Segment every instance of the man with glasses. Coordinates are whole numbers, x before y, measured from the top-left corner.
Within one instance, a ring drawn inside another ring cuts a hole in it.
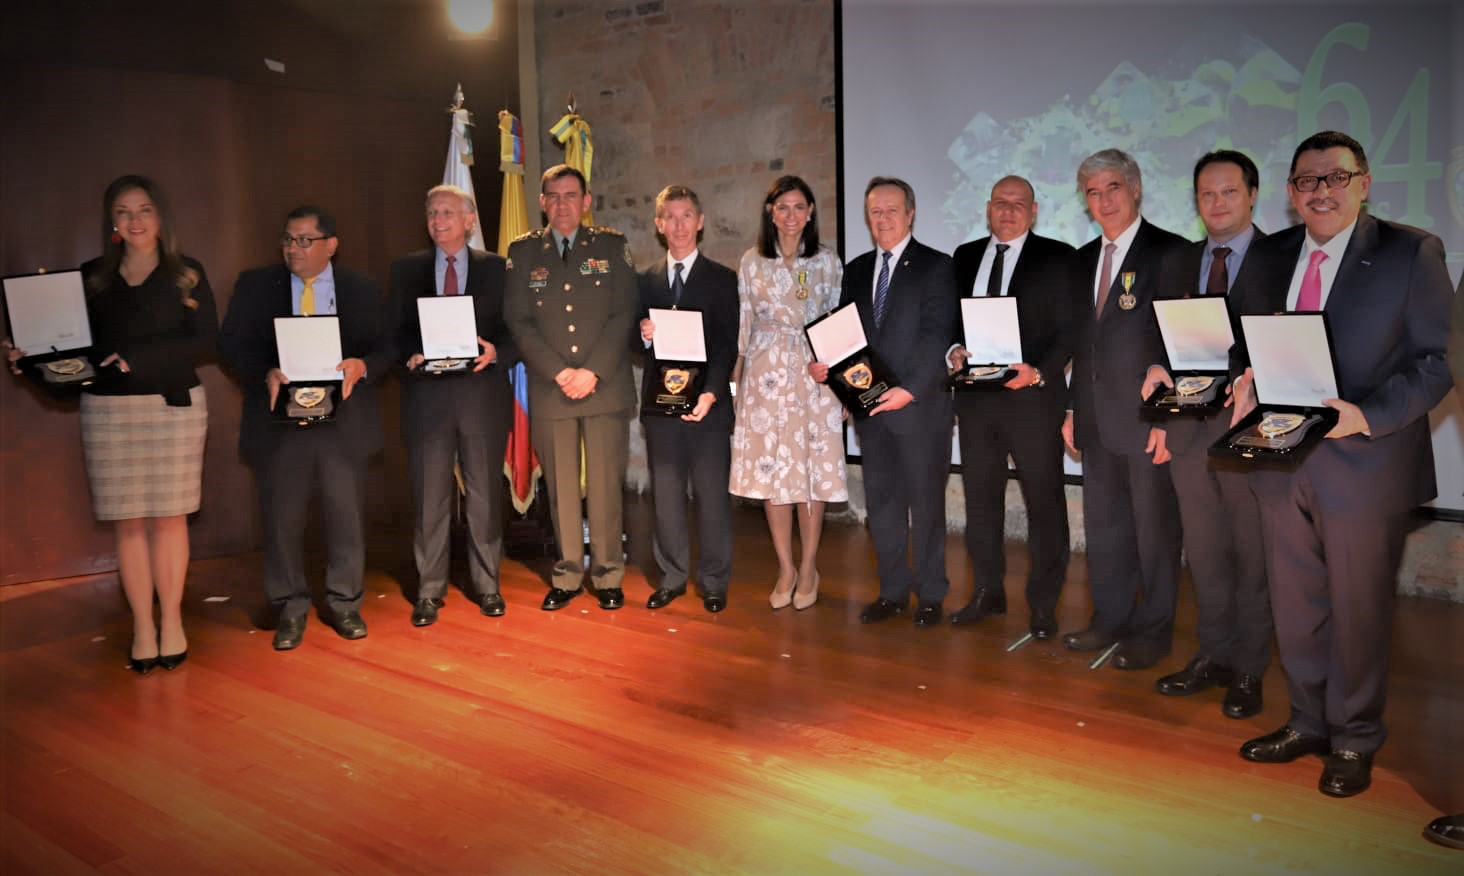
[[[618,230],[580,225],[593,200],[580,171],[561,163],[542,174],[540,205],[550,224],[514,240],[508,254],[504,311],[508,326],[521,351],[528,375],[532,441],[547,482],[558,553],[542,610],[559,610],[581,592],[584,573],[581,496],[587,508],[590,545],[590,581],[601,609],[612,610],[623,606],[624,553],[622,548],[623,482],[627,462],[629,421],[636,403],[629,347],[638,306],[637,281],[628,243]]]
[[[382,448],[380,407],[375,384],[388,369],[390,353],[383,335],[381,289],[375,281],[331,264],[339,244],[334,217],[317,206],[300,206],[288,214],[281,243],[284,264],[246,271],[239,276],[219,337],[220,355],[244,385],[239,450],[255,472],[264,530],[264,587],[278,621],[273,641],[275,650],[290,650],[300,645],[312,600],[303,565],[302,540],[310,494],[319,486],[328,549],[326,622],[344,639],[360,639],[368,633],[359,612],[364,590],[363,494],[367,459]],[[289,380],[280,369],[274,322],[277,316],[337,316],[343,359],[337,367],[341,382],[333,420],[302,428],[279,420],[273,411],[290,391]]]
[[[1293,155],[1287,186],[1290,201],[1303,223],[1254,244],[1262,270],[1241,277],[1233,291],[1243,312],[1324,311],[1330,327],[1340,398],[1324,400],[1339,416],[1323,442],[1292,471],[1258,471],[1252,475],[1264,526],[1275,629],[1292,708],[1283,728],[1244,743],[1239,754],[1248,761],[1283,763],[1311,754],[1326,756],[1318,788],[1328,796],[1349,797],[1369,787],[1373,757],[1387,735],[1382,721],[1397,573],[1411,509],[1437,495],[1428,416],[1452,384],[1445,358],[1452,291],[1439,238],[1414,228],[1376,219],[1361,210],[1372,184],[1364,149],[1347,134],[1327,130],[1303,140]],[[1235,422],[1257,405],[1248,368],[1236,384]],[[1243,341],[1232,352],[1234,371],[1249,362]]]

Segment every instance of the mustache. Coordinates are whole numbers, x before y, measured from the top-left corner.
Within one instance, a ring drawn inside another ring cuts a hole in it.
[[[1335,208],[1339,205],[1336,200],[1329,198],[1313,198],[1306,201],[1306,207],[1311,208],[1320,206],[1322,207]]]

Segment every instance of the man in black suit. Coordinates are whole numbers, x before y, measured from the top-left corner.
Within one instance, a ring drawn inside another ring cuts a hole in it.
[[[334,218],[319,207],[302,205],[289,213],[281,242],[285,264],[241,273],[219,336],[220,356],[244,383],[239,449],[256,474],[264,532],[265,589],[279,620],[272,644],[279,651],[299,646],[312,599],[304,571],[301,541],[312,487],[320,487],[328,549],[326,621],[345,639],[362,639],[368,632],[359,612],[364,586],[363,494],[367,460],[383,446],[376,384],[390,365],[390,351],[383,332],[383,303],[379,285],[369,278],[331,265],[339,243]],[[304,428],[279,421],[273,411],[289,391],[289,378],[280,370],[274,323],[275,317],[336,315],[342,348],[341,383],[334,419]]]
[[[944,355],[953,334],[956,295],[954,270],[951,258],[912,239],[916,197],[908,183],[896,178],[874,177],[865,188],[865,215],[877,249],[855,258],[845,271],[840,304],[855,303],[872,350],[891,370],[897,384],[882,394],[868,417],[857,422],[870,531],[874,541],[880,577],[880,596],[860,613],[862,623],[879,622],[905,612],[912,590],[917,597],[916,626],[931,626],[940,623],[943,600],[948,588],[944,562],[945,530],[944,491],[949,469],[952,414]],[[827,380],[829,364],[812,362],[809,373],[819,382]]]
[[[701,255],[698,248],[705,222],[697,193],[684,186],[671,185],[657,194],[654,223],[669,255],[639,275],[640,314],[638,340],[649,348],[657,330],[648,308],[697,310],[701,313],[706,356],[704,388],[690,412],[676,416],[642,412],[654,505],[653,551],[661,578],[646,604],[650,610],[662,608],[685,592],[691,560],[687,502],[688,482],[695,498],[700,541],[697,577],[706,611],[721,612],[726,604],[733,549],[728,488],[733,415],[729,391],[731,371],[736,360],[739,313],[737,273]],[[646,356],[642,399],[668,393],[653,357]]]
[[[1236,288],[1242,313],[1322,310],[1330,328],[1340,397],[1323,402],[1338,412],[1337,423],[1295,470],[1257,471],[1252,477],[1266,532],[1267,561],[1278,647],[1287,678],[1292,714],[1284,727],[1243,744],[1240,756],[1256,762],[1287,762],[1307,754],[1327,755],[1318,788],[1330,796],[1348,797],[1369,787],[1373,757],[1387,734],[1382,720],[1397,574],[1411,509],[1437,495],[1428,414],[1452,385],[1446,361],[1451,289],[1440,239],[1421,230],[1373,218],[1361,210],[1372,181],[1363,147],[1344,133],[1326,130],[1299,143],[1289,171],[1288,195],[1303,223],[1256,243],[1252,256],[1262,260],[1257,284]],[[1255,407],[1254,384],[1248,367],[1237,383],[1236,422]],[[1243,342],[1233,350],[1232,371],[1249,363]]]
[[[1173,456],[1169,466],[1180,508],[1185,552],[1195,587],[1199,652],[1181,671],[1160,677],[1155,684],[1159,693],[1171,696],[1189,696],[1218,685],[1228,688],[1222,704],[1222,714],[1239,720],[1259,713],[1263,706],[1261,677],[1269,664],[1272,629],[1259,510],[1247,473],[1210,462],[1208,448],[1230,428],[1231,412],[1227,409],[1206,418],[1175,418],[1166,423],[1166,446]],[[1162,297],[1226,296],[1230,320],[1238,329],[1238,311],[1229,292],[1238,277],[1256,272],[1256,260],[1247,259],[1253,242],[1264,237],[1251,221],[1259,184],[1259,171],[1249,156],[1235,150],[1219,150],[1204,155],[1195,166],[1193,178],[1197,210],[1207,230],[1206,239],[1175,250],[1165,266],[1166,276]],[[1173,387],[1172,376],[1163,365],[1152,366],[1141,393],[1145,399],[1160,384]]]
[[[394,353],[406,368],[401,415],[416,513],[413,545],[420,586],[410,622],[417,627],[434,624],[447,591],[455,459],[461,472],[472,592],[485,616],[502,616],[506,606],[499,592],[499,567],[502,551],[503,460],[514,405],[507,374],[519,358],[502,316],[505,259],[467,246],[478,219],[473,197],[457,186],[439,185],[427,192],[426,225],[435,247],[406,256],[392,264],[391,279]],[[480,354],[463,373],[426,373],[418,304],[419,297],[471,295]]]
[[[1079,314],[1069,407],[1061,432],[1069,448],[1081,451],[1084,477],[1083,499],[1090,585],[1094,611],[1087,630],[1064,635],[1064,646],[1076,650],[1099,650],[1119,641],[1114,663],[1120,669],[1147,669],[1170,652],[1180,553],[1179,513],[1168,469],[1164,432],[1142,421],[1135,391],[1162,352],[1151,301],[1160,289],[1161,267],[1166,251],[1184,244],[1183,238],[1149,224],[1139,213],[1143,185],[1137,163],[1127,154],[1112,148],[1087,157],[1077,171],[1078,188],[1103,234],[1078,250]]]
[[[973,569],[973,594],[969,603],[951,617],[952,624],[974,624],[988,614],[1006,613],[1004,530],[1008,454],[1013,458],[1027,508],[1029,568],[1026,590],[1032,636],[1045,641],[1057,633],[1055,612],[1069,557],[1069,530],[1063,479],[1063,448],[1059,431],[1065,412],[1067,389],[1063,372],[1072,353],[1074,250],[1067,244],[1031,233],[1038,209],[1031,183],[1018,176],[1008,176],[995,183],[986,209],[991,236],[959,246],[953,255],[957,296],[1009,296],[1016,299],[1024,362],[1010,364],[1015,373],[1000,391],[957,391],[955,401],[966,508],[965,538]],[[959,333],[948,357],[953,368],[961,368],[968,358]]]

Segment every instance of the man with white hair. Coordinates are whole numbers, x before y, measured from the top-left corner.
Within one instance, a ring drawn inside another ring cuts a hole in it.
[[[390,275],[395,353],[405,369],[401,415],[415,509],[414,556],[420,582],[411,621],[417,627],[435,623],[447,591],[451,519],[455,490],[454,461],[462,473],[464,518],[466,522],[471,595],[485,616],[502,616],[506,606],[499,592],[499,567],[502,551],[503,458],[513,413],[512,391],[506,374],[520,358],[502,315],[506,263],[500,256],[471,249],[466,244],[478,220],[473,197],[457,186],[441,185],[428,190],[425,225],[435,247],[405,256],[392,265]],[[461,365],[463,373],[430,373],[425,371],[418,298],[461,295],[472,297],[479,356]]]

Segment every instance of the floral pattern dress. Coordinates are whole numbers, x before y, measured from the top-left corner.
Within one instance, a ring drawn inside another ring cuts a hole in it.
[[[764,258],[754,248],[744,253],[739,266],[739,353],[743,358],[743,368],[736,392],[729,487],[731,494],[775,503],[838,502],[847,500],[842,406],[832,392],[808,376],[811,353],[802,327],[837,306],[841,291],[842,265],[833,251],[822,247],[811,257],[797,259],[791,269],[782,259]],[[799,299],[800,279],[808,295]]]

